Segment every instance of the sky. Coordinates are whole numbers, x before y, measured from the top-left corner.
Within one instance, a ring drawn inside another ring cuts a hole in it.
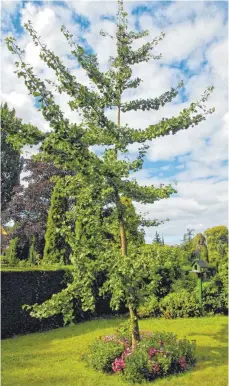
[[[128,13],[129,27],[133,31],[149,30],[149,36],[142,39],[141,43],[151,40],[163,31],[166,35],[164,39],[157,47],[156,52],[162,54],[162,59],[136,65],[133,70],[133,76],[139,76],[143,81],[139,88],[125,93],[124,100],[155,97],[177,85],[180,80],[184,81],[185,87],[181,94],[171,103],[156,111],[122,113],[121,121],[135,128],[143,128],[158,122],[161,118],[177,115],[182,109],[200,98],[206,88],[212,85],[216,88],[206,104],[210,107],[215,107],[216,111],[198,126],[150,141],[143,169],[135,174],[139,183],[144,185],[176,183],[177,194],[149,205],[135,204],[137,210],[145,214],[147,218],[163,220],[167,218],[171,220],[156,228],[147,228],[145,241],[151,243],[157,230],[168,244],[179,244],[187,228],[193,228],[196,234],[216,225],[228,225],[227,191],[228,187],[228,123],[229,119],[228,106],[228,5],[226,1],[133,1],[124,1],[125,9]],[[18,117],[37,126],[41,130],[47,131],[50,127],[37,108],[33,97],[29,95],[22,78],[18,79],[15,73],[15,57],[8,51],[4,41],[5,36],[14,35],[20,47],[25,50],[25,61],[33,66],[36,73],[43,79],[55,79],[54,73],[40,59],[39,50],[33,43],[23,26],[29,19],[44,43],[58,55],[82,84],[89,84],[86,75],[70,52],[70,48],[60,29],[63,24],[74,34],[76,40],[98,55],[101,70],[106,70],[109,57],[115,54],[115,46],[110,39],[102,37],[99,32],[105,30],[111,34],[115,34],[115,17],[117,10],[117,3],[112,1],[12,1],[1,1],[2,33],[1,81],[1,100],[8,103],[10,108],[15,108]],[[63,94],[54,96],[67,117],[73,122],[80,122],[80,117],[69,109],[67,96]],[[137,148],[134,143],[129,149],[130,158],[136,155]],[[108,117],[115,118],[112,111]],[[101,148],[92,149],[99,153]]]

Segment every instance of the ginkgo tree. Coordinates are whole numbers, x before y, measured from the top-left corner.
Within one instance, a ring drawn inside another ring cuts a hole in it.
[[[53,295],[51,299],[41,305],[28,306],[32,315],[38,317],[46,317],[62,311],[67,322],[73,318],[72,307],[73,297],[81,297],[83,309],[93,309],[94,303],[92,285],[98,272],[104,272],[105,279],[100,290],[100,294],[110,293],[112,308],[118,309],[121,302],[125,302],[129,309],[131,322],[132,346],[135,347],[140,336],[136,309],[141,299],[147,292],[147,285],[154,279],[149,270],[149,257],[142,255],[138,242],[139,238],[129,237],[133,216],[128,216],[129,204],[133,201],[145,204],[170,197],[176,191],[171,185],[141,186],[135,179],[130,178],[132,173],[142,168],[149,141],[158,137],[176,133],[194,126],[205,120],[207,115],[215,110],[206,108],[205,104],[214,87],[209,87],[198,101],[192,103],[175,117],[164,118],[156,124],[152,124],[144,129],[134,129],[127,124],[123,125],[121,121],[122,114],[134,110],[157,110],[173,100],[179,93],[183,86],[183,82],[156,98],[140,99],[124,102],[123,95],[126,90],[136,89],[141,84],[141,79],[132,77],[133,65],[151,60],[159,60],[162,56],[154,54],[154,49],[164,37],[163,33],[157,38],[144,44],[139,49],[133,49],[134,42],[149,35],[149,31],[133,32],[128,30],[127,15],[124,11],[123,0],[118,0],[116,36],[112,36],[101,30],[101,35],[116,41],[117,57],[110,57],[108,71],[101,72],[96,54],[87,52],[84,47],[75,42],[73,35],[63,26],[62,31],[71,47],[71,52],[91,81],[93,87],[84,86],[68,69],[60,58],[43,43],[30,22],[25,25],[36,46],[40,46],[40,58],[55,72],[57,83],[50,80],[45,82],[35,75],[32,67],[23,61],[23,52],[12,37],[6,39],[9,50],[19,56],[17,75],[25,78],[25,83],[30,93],[36,98],[44,117],[50,124],[52,130],[43,142],[41,148],[40,159],[51,161],[65,169],[74,171],[74,176],[66,176],[61,194],[71,196],[74,202],[74,209],[66,214],[61,229],[72,250],[72,261],[75,267],[73,281],[61,293]],[[69,95],[69,105],[72,110],[81,113],[82,123],[76,124],[69,121],[56,103],[52,90]],[[139,144],[138,154],[135,160],[131,161],[123,157],[128,151],[128,146],[135,143]],[[135,213],[135,225],[142,226],[158,225],[159,221],[148,221]],[[105,149],[102,157],[98,157],[89,148],[94,145],[104,145]],[[113,108],[117,113],[116,121],[109,119],[106,112]],[[119,229],[118,243],[114,241],[117,236],[117,225]],[[106,237],[108,229],[111,237]]]

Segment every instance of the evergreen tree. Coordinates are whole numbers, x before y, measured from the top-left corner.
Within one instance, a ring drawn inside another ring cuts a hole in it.
[[[35,237],[33,237],[32,240],[29,250],[29,258],[28,260],[31,265],[35,265],[37,261],[38,255],[35,248]]]
[[[192,240],[194,229],[190,229],[188,228],[186,232],[186,240],[189,242]]]
[[[162,238],[161,243],[162,245],[166,244],[164,242],[164,238],[162,234]]]
[[[204,103],[214,88],[209,88],[199,100],[183,110],[177,117],[162,119],[159,123],[149,126],[143,130],[135,129],[121,123],[121,113],[133,110],[157,110],[175,98],[183,84],[171,89],[157,98],[141,99],[128,102],[123,102],[123,93],[128,89],[138,88],[141,78],[132,79],[132,65],[150,60],[149,58],[160,59],[160,55],[153,55],[152,51],[163,38],[164,34],[136,50],[131,49],[134,41],[148,35],[148,31],[138,32],[129,32],[122,1],[118,1],[117,30],[115,38],[117,47],[117,58],[110,58],[110,69],[106,72],[101,74],[96,55],[87,53],[84,48],[74,42],[73,37],[64,26],[62,30],[72,49],[72,53],[93,83],[97,86],[98,92],[79,83],[75,76],[71,75],[60,59],[41,42],[30,22],[25,25],[35,44],[40,46],[41,50],[40,56],[55,72],[60,85],[51,84],[61,93],[66,92],[70,97],[69,105],[72,109],[80,111],[84,119],[80,125],[70,124],[54,100],[53,94],[47,90],[45,83],[35,76],[31,67],[23,62],[22,57],[23,53],[12,38],[7,38],[8,49],[12,52],[18,54],[20,61],[16,63],[18,69],[18,76],[24,77],[27,88],[39,101],[43,115],[49,122],[53,130],[42,144],[42,157],[76,173],[75,177],[65,178],[62,194],[68,194],[75,199],[75,206],[69,217],[77,223],[78,244],[75,243],[75,236],[68,224],[68,215],[65,224],[62,223],[62,233],[65,233],[72,250],[72,255],[75,266],[73,282],[64,290],[42,305],[29,307],[34,316],[46,316],[52,313],[64,312],[66,322],[72,318],[71,304],[73,296],[80,296],[84,309],[93,309],[94,305],[92,286],[94,278],[101,270],[105,270],[107,279],[101,289],[100,294],[111,293],[111,307],[118,309],[121,302],[125,301],[129,308],[132,330],[132,343],[133,349],[140,337],[136,310],[146,285],[146,277],[150,283],[154,279],[147,268],[148,258],[142,256],[135,240],[128,239],[128,223],[127,206],[122,202],[122,197],[142,203],[152,203],[158,200],[167,198],[176,191],[172,186],[140,186],[137,181],[128,179],[132,172],[142,168],[147,147],[145,142],[157,137],[168,135],[193,126],[204,120],[207,114],[212,113],[213,109],[207,110]],[[119,248],[104,236],[106,228],[106,218],[103,210],[111,207],[114,220],[119,224]],[[123,160],[120,156],[126,153],[128,145],[138,143],[140,147],[137,159],[133,161]],[[89,150],[89,146],[96,145],[112,145],[112,149],[107,147],[101,160]],[[109,120],[104,110],[116,108],[117,114],[116,122]],[[155,222],[138,217],[139,226],[153,226]],[[104,36],[111,37],[104,32],[100,32]],[[92,258],[95,253],[96,259]]]
[[[6,260],[9,266],[16,266],[18,263],[17,253],[18,241],[19,240],[16,236],[16,238],[10,240],[9,246],[6,252]]]
[[[156,230],[154,241],[154,243],[161,244],[162,244],[162,242],[159,234]]]

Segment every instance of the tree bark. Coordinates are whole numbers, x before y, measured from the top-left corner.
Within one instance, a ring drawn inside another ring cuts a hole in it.
[[[131,325],[132,345],[132,347],[133,351],[136,347],[137,342],[140,341],[140,336],[138,320],[136,309],[130,305],[129,306],[130,319]],[[126,256],[127,254],[127,243],[125,225],[124,221],[123,216],[120,199],[119,194],[118,196],[118,203],[117,207],[119,214],[120,235],[121,239],[121,250],[122,256]],[[119,129],[120,127],[120,114],[121,110],[119,104],[118,108],[117,117],[117,125]],[[121,101],[120,99],[120,103],[121,105]]]
[[[127,254],[127,243],[126,236],[125,225],[123,220],[121,217],[120,222],[120,228],[121,244],[121,248],[122,256],[126,256]]]
[[[137,342],[140,341],[140,335],[139,328],[138,319],[135,307],[129,306],[130,317],[131,325],[132,343],[132,349],[134,350],[136,347]]]

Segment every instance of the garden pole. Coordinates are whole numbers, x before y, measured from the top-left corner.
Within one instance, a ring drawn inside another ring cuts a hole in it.
[[[197,282],[198,296],[200,305],[201,313],[202,316],[202,273],[198,273],[197,276]]]

